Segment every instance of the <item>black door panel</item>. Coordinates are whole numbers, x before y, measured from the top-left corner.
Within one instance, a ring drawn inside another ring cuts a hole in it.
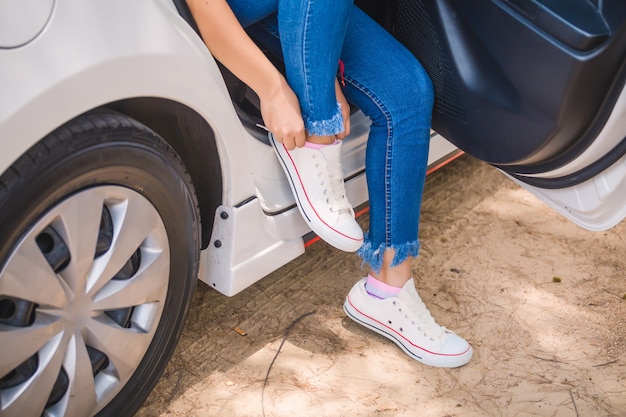
[[[433,126],[439,133],[467,152],[511,172],[522,173],[544,172],[561,166],[579,155],[595,138],[593,134],[604,122],[624,84],[626,73],[624,62],[626,47],[626,2],[622,0],[605,0],[596,4],[585,0],[398,0],[393,27],[394,35],[416,54],[432,77],[436,92]]]
[[[597,46],[609,36],[609,28],[595,5],[586,0],[571,0],[567,1],[557,0],[503,0],[518,10],[538,28],[553,36],[557,40],[579,51],[588,51]]]

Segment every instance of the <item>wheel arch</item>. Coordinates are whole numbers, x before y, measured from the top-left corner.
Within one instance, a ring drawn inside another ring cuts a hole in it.
[[[206,120],[196,112],[183,104],[170,100],[151,97],[125,99],[103,106],[128,116],[150,128],[165,140],[177,153],[184,162],[196,190],[201,218],[202,244],[201,249],[205,249],[210,241],[213,225],[214,213],[218,206],[222,204],[223,188],[222,168],[217,147],[215,132]]]

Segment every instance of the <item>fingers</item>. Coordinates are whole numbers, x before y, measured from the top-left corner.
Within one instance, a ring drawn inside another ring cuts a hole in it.
[[[261,104],[261,115],[267,127],[273,134],[276,140],[284,144],[288,150],[292,150],[296,147],[300,147],[304,146],[306,137],[304,124],[298,100],[295,94],[284,80],[280,86],[269,94],[265,96],[260,96]]]
[[[304,131],[304,129],[301,133],[294,137],[294,141],[295,147],[302,147],[305,145],[306,141],[306,135]]]
[[[287,150],[293,150],[295,147],[295,142],[293,138],[282,138],[278,140],[284,145]]]
[[[297,147],[303,147],[306,141],[306,136],[305,131],[303,126],[301,129],[280,129],[271,130],[273,134],[275,139],[283,144],[288,150],[292,150]]]
[[[298,100],[295,94],[285,81],[277,90],[265,96],[259,96],[261,103],[261,114],[268,130],[272,132],[276,140],[280,142],[289,150],[304,146],[307,139],[304,123]],[[341,109],[341,113],[343,120],[343,132],[336,135],[336,139],[344,139],[350,132],[350,107],[338,83],[336,81],[336,97]]]
[[[279,141],[284,145],[286,149],[291,151],[292,150],[296,148],[296,142],[294,137],[284,137],[279,139]]]

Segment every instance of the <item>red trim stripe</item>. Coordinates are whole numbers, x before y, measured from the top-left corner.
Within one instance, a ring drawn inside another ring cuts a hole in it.
[[[388,329],[395,334],[399,336],[411,345],[418,349],[433,355],[451,357],[460,356],[468,352],[470,348],[469,343],[467,349],[463,352],[456,354],[448,354],[432,352],[413,343],[401,334],[392,328],[366,314],[365,314],[356,307],[354,305],[351,301],[349,295],[348,295],[347,299],[351,306],[363,316],[375,322]]]
[[[319,220],[330,229],[338,234],[355,241],[361,241],[364,239],[357,239],[353,237],[346,235],[327,224],[316,211],[314,206],[311,202],[305,188],[302,184],[301,177],[295,163],[294,162],[290,152],[286,148],[283,143],[282,145],[289,158],[298,178],[305,196],[311,208]]]
[[[465,154],[464,152],[459,150],[459,152],[446,159],[445,159],[436,165],[432,167],[427,170],[426,175],[428,175],[436,171],[454,160]]]

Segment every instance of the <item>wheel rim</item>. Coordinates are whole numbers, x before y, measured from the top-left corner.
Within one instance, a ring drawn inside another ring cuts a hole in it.
[[[0,274],[0,344],[3,352],[0,356],[0,410],[2,415],[86,416],[95,414],[122,390],[146,354],[162,316],[170,276],[170,257],[167,234],[162,220],[154,206],[139,193],[121,186],[102,186],[88,189],[71,196],[48,211],[28,229],[11,253]]]

